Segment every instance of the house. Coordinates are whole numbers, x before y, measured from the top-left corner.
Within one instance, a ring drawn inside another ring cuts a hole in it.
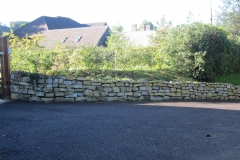
[[[131,43],[132,41],[133,45],[138,46],[149,46],[150,44],[150,36],[154,35],[155,33],[155,31],[150,28],[150,25],[142,26],[140,27],[140,31],[137,30],[137,24],[133,24],[132,27],[131,31],[130,32],[126,32],[124,33],[126,37],[128,37]]]
[[[55,43],[60,43],[64,46],[69,45],[77,47],[84,46],[102,46],[106,45],[106,37],[109,36],[109,27],[106,22],[90,23],[86,24],[82,24],[69,18],[57,16],[58,17],[52,17],[42,16],[29,23],[25,26],[19,29],[14,32],[15,35],[21,38],[36,35],[39,33],[44,36],[44,39],[40,44],[46,48],[51,48],[54,44]]]

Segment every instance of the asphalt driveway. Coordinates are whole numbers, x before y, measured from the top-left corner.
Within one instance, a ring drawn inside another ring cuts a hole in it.
[[[0,159],[7,160],[51,160],[55,159],[59,160],[63,159],[72,160],[87,159],[106,160],[110,159],[129,160],[153,159],[168,160],[187,160],[191,159],[210,160],[236,160],[240,159],[240,101],[226,102],[184,102],[134,103],[130,102],[118,103],[32,103],[24,101],[10,101],[12,102],[0,103]]]

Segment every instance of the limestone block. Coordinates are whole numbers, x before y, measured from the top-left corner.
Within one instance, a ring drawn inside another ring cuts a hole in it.
[[[172,92],[176,92],[178,90],[175,88],[171,88],[170,91]]]
[[[100,92],[100,94],[102,97],[107,96],[108,96],[108,92]]]
[[[126,97],[118,97],[118,101],[126,101]]]
[[[120,87],[120,91],[124,93],[128,90],[127,89],[126,87]]]
[[[117,93],[120,92],[120,88],[118,87],[112,87],[113,92]]]
[[[59,85],[60,88],[66,88],[66,85],[64,84]]]
[[[31,89],[29,89],[28,92],[28,94],[35,95],[36,93],[36,91]]]
[[[228,92],[228,96],[229,95],[231,96],[235,94],[232,92]]]
[[[45,79],[38,79],[38,83],[43,84],[45,84]]]
[[[58,84],[59,83],[59,79],[53,79],[52,83],[54,84]]]
[[[68,91],[67,88],[59,88],[59,91],[64,92]]]
[[[162,87],[167,87],[169,85],[162,83],[157,83],[157,86]]]
[[[63,79],[58,79],[58,83],[61,84],[63,84],[64,79],[63,81]]]
[[[236,96],[229,96],[228,98],[231,100],[233,100],[237,98]]]
[[[93,83],[90,85],[99,86],[102,84],[100,83]]]
[[[127,87],[131,85],[129,83],[125,83],[124,87],[125,86]]]
[[[135,84],[132,86],[137,87],[143,86],[143,84]]]
[[[148,96],[149,94],[149,92],[147,91],[142,91],[142,95],[144,96]]]
[[[96,86],[85,86],[83,87],[91,90],[95,90],[96,88]]]
[[[115,93],[111,92],[107,94],[109,95],[107,96],[112,97],[117,95],[117,93]]]
[[[67,102],[74,102],[76,100],[73,98],[64,98],[64,101]]]
[[[115,83],[111,83],[110,85],[111,87],[115,87],[117,85]]]
[[[153,95],[160,96],[165,96],[165,93],[156,93]]]
[[[98,91],[103,92],[103,89],[105,89],[101,86],[97,86],[97,90],[100,90]]]
[[[104,84],[101,86],[106,87],[111,87],[111,84]]]
[[[42,103],[43,102],[47,102],[46,103],[54,101],[54,98],[41,98]]]
[[[76,96],[75,101],[79,102],[80,101],[85,101],[86,100],[85,97],[77,97]]]
[[[106,97],[107,99],[107,101],[117,101],[118,99],[118,97]]]
[[[52,79],[46,79],[46,84],[52,84],[53,80],[52,82]]]
[[[66,85],[71,85],[72,83],[72,81],[68,81],[66,80],[62,83]]]
[[[142,91],[146,91],[146,87],[144,85],[143,87],[139,87],[139,90]]]
[[[78,94],[77,93],[73,93],[73,94],[66,95],[65,98],[74,98],[78,97]]]
[[[116,86],[121,87],[125,86],[124,85],[124,83],[123,82],[120,82],[116,83]]]
[[[83,94],[89,96],[93,96],[93,91],[88,89],[82,93],[85,93]]]
[[[24,82],[20,82],[17,84],[21,85],[26,86],[32,85],[30,83]]]
[[[60,97],[65,96],[64,92],[57,92],[56,91],[55,96]]]
[[[163,99],[165,98],[161,97],[150,96],[150,100],[153,101],[160,101],[165,100]]]
[[[139,90],[138,87],[133,87],[132,90],[134,91],[138,91]]]
[[[134,94],[134,97],[140,97],[141,96],[141,92],[134,92],[133,96]]]
[[[96,97],[100,97],[100,92],[98,91],[93,91],[93,95]]]
[[[65,100],[65,98],[63,97],[56,97],[55,100],[55,102],[64,102]]]
[[[185,94],[189,93],[189,90],[182,90],[182,93]]]
[[[83,81],[83,85],[91,85],[91,81]]]
[[[83,85],[82,81],[76,81],[76,84],[79,85]]]
[[[98,100],[94,97],[92,96],[89,96],[85,97],[87,102],[93,102]]]
[[[54,88],[54,92],[59,92],[61,90],[58,88]]]
[[[30,101],[34,101],[39,102],[40,100],[40,98],[36,96],[32,96],[34,97],[30,97],[29,100]]]
[[[112,92],[113,91],[111,87],[104,87],[103,91],[108,92]]]
[[[17,93],[11,93],[11,100],[16,100],[20,99],[19,96],[19,94]]]
[[[191,100],[192,99],[195,99],[196,98],[195,95],[190,95]]]
[[[107,100],[106,96],[102,97],[98,97],[98,101],[107,101]]]
[[[76,89],[83,88],[83,85],[79,84],[74,84],[73,87],[74,88]]]
[[[164,95],[172,97],[177,95],[174,93],[167,93]]]
[[[45,97],[54,97],[54,93],[47,93],[46,92]]]
[[[132,92],[133,90],[133,88],[131,87],[127,87],[127,91],[125,92]]]
[[[164,96],[163,99],[165,100],[169,100],[171,98],[168,96]]]
[[[118,98],[119,97],[121,97],[125,96],[125,93],[121,92],[119,93],[117,93]]]
[[[47,93],[50,92],[54,91],[53,90],[53,88],[43,88],[43,91]]]
[[[155,90],[159,90],[160,88],[161,87],[153,86],[152,89]]]
[[[147,89],[145,90],[150,91],[154,89],[150,86],[149,86],[145,88]]]
[[[132,96],[133,94],[133,92],[127,92],[126,91],[125,96]]]
[[[180,93],[183,91],[181,89],[177,89],[177,92]]]
[[[36,92],[36,96],[41,97],[45,96],[44,95],[44,92]]]
[[[19,86],[17,85],[10,85],[10,88],[11,92],[19,92]]]

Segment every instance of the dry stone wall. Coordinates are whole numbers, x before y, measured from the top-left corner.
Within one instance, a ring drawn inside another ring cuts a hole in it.
[[[22,72],[12,72],[11,77],[11,100],[27,100],[32,101],[53,102],[51,101],[60,102],[67,102],[90,101],[158,101],[175,99],[190,100],[203,100],[207,99],[214,100],[218,99],[221,100],[240,100],[240,86],[235,86],[231,84],[224,83],[224,84],[209,83],[177,82],[153,81],[141,82],[125,80],[117,81],[104,81],[100,80],[83,78],[69,79],[63,76],[54,76],[34,75]]]

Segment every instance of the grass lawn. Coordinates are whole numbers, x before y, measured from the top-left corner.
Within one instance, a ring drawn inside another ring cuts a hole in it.
[[[217,83],[230,83],[234,85],[240,85],[240,73],[232,73],[232,74],[220,76],[215,78],[214,82]]]

